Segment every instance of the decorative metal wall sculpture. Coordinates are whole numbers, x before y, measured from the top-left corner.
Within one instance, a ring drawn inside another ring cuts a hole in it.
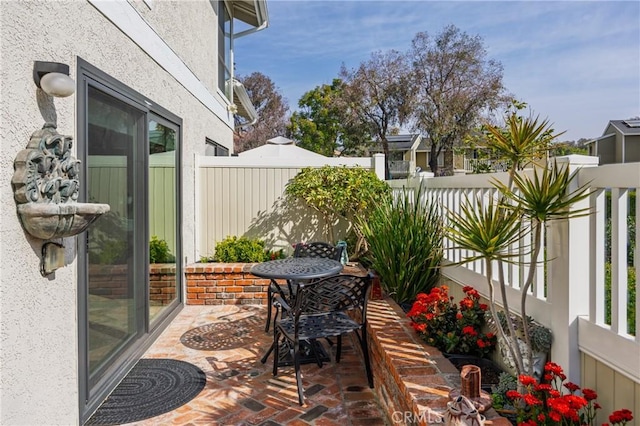
[[[109,211],[110,206],[106,204],[86,203],[78,203],[79,179],[80,161],[73,157],[71,152],[73,137],[61,135],[56,131],[56,124],[46,122],[43,128],[33,133],[26,149],[19,152],[14,162],[14,173],[12,184],[19,217],[24,228],[30,235],[43,240],[70,237],[84,231],[101,215]]]

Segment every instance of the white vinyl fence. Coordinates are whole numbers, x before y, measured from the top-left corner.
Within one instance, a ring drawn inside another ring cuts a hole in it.
[[[640,163],[597,166],[597,157],[569,156],[557,158],[559,163],[568,163],[577,176],[573,183],[577,186],[588,185],[592,195],[572,209],[589,208],[593,214],[550,223],[546,230],[546,255],[549,260],[546,270],[541,265],[536,272],[536,281],[527,303],[527,314],[552,330],[554,336],[551,359],[562,366],[569,379],[586,387],[598,390],[603,408],[601,416],[606,416],[615,409],[628,408],[640,414],[640,315],[635,316],[635,334],[630,334],[631,327],[627,327],[629,312],[638,310],[638,301],[629,310],[628,297],[634,290],[628,291],[629,276],[637,276],[638,263],[631,249],[639,245],[638,232],[628,232],[637,228],[640,200],[635,197],[635,217],[628,219],[632,191],[636,194],[640,184]],[[408,180],[390,183],[399,192],[402,186],[414,188],[421,186],[428,198],[435,198],[445,211],[460,212],[461,203],[467,198],[481,204],[496,191],[490,180],[495,179],[506,182],[507,173],[496,173]],[[454,283],[476,287],[485,297],[488,293],[483,265],[478,261],[461,266],[447,266],[443,268],[443,275]],[[519,309],[519,288],[527,271],[516,265],[510,265],[505,269],[510,307],[514,311]],[[473,253],[454,248],[451,242],[445,238],[445,256],[448,263],[459,262]],[[611,285],[610,321],[606,321],[606,296],[605,283],[608,276]],[[511,248],[517,254],[528,242],[524,240]],[[610,261],[605,257],[609,246]],[[638,294],[637,280],[634,294]]]
[[[201,156],[196,159],[196,165],[199,169],[196,182],[197,200],[196,246],[199,250],[198,257],[214,255],[215,244],[228,236],[245,236],[264,239],[268,248],[291,250],[291,244],[302,241],[326,240],[323,230],[324,225],[318,215],[304,206],[286,204],[283,197],[285,186],[302,168],[309,167],[336,166],[361,167],[375,171],[380,178],[384,180],[384,155],[377,154],[372,157],[352,158],[341,157],[318,159],[280,159],[276,158],[246,159],[242,157],[219,157]]]

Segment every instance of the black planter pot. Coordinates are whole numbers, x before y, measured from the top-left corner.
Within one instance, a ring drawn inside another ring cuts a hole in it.
[[[471,364],[477,366],[481,369],[481,389],[491,394],[491,388],[499,383],[499,374],[505,371],[490,359],[477,357],[472,355],[454,354],[444,353],[443,355],[460,371],[463,366]]]

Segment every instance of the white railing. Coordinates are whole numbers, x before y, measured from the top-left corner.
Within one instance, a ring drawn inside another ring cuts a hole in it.
[[[491,172],[503,172],[508,170],[509,166],[508,162],[502,160],[482,159],[466,158],[465,156],[464,161],[464,170],[468,172],[474,172],[480,169],[485,169]]]
[[[569,156],[556,159],[567,164],[578,174],[573,185],[589,185],[592,196],[571,208],[575,209],[590,208],[591,215],[548,223],[546,229],[546,256],[549,260],[545,269],[542,263],[537,268],[535,282],[527,303],[527,313],[552,330],[554,337],[551,359],[564,366],[569,379],[579,383],[581,375],[581,354],[586,354],[640,385],[640,314],[635,317],[635,335],[628,334],[628,267],[637,275],[637,263],[628,266],[629,229],[627,223],[630,195],[640,187],[640,163],[601,166],[597,168],[597,157]],[[435,198],[445,212],[460,212],[461,204],[467,199],[479,208],[497,193],[491,180],[507,181],[507,173],[486,174],[406,180],[393,183],[394,191],[399,191],[403,185],[414,189],[421,184],[427,198]],[[480,260],[460,266],[448,266],[443,268],[444,277],[462,285],[472,285],[486,296],[488,292],[485,275],[485,267]],[[519,311],[520,288],[528,271],[526,254],[521,254],[521,265],[505,265],[505,278],[510,309]],[[445,238],[445,263],[450,265],[474,254],[454,247],[452,241]],[[611,284],[610,325],[605,320],[605,282],[609,275]],[[605,258],[607,214],[610,209],[610,262]],[[513,253],[522,253],[529,242],[523,241],[509,249]],[[640,207],[636,197],[635,224]],[[612,202],[608,208],[606,193],[610,193]],[[635,248],[639,244],[637,232],[635,234]],[[638,308],[637,300],[631,310]]]

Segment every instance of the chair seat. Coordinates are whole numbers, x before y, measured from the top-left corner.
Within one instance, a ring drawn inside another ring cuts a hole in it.
[[[314,339],[338,336],[361,328],[361,324],[353,320],[349,315],[344,312],[330,312],[314,315],[305,315],[300,317],[298,339],[303,340]],[[293,339],[294,333],[294,321],[288,318],[277,321],[278,326],[288,338]]]

